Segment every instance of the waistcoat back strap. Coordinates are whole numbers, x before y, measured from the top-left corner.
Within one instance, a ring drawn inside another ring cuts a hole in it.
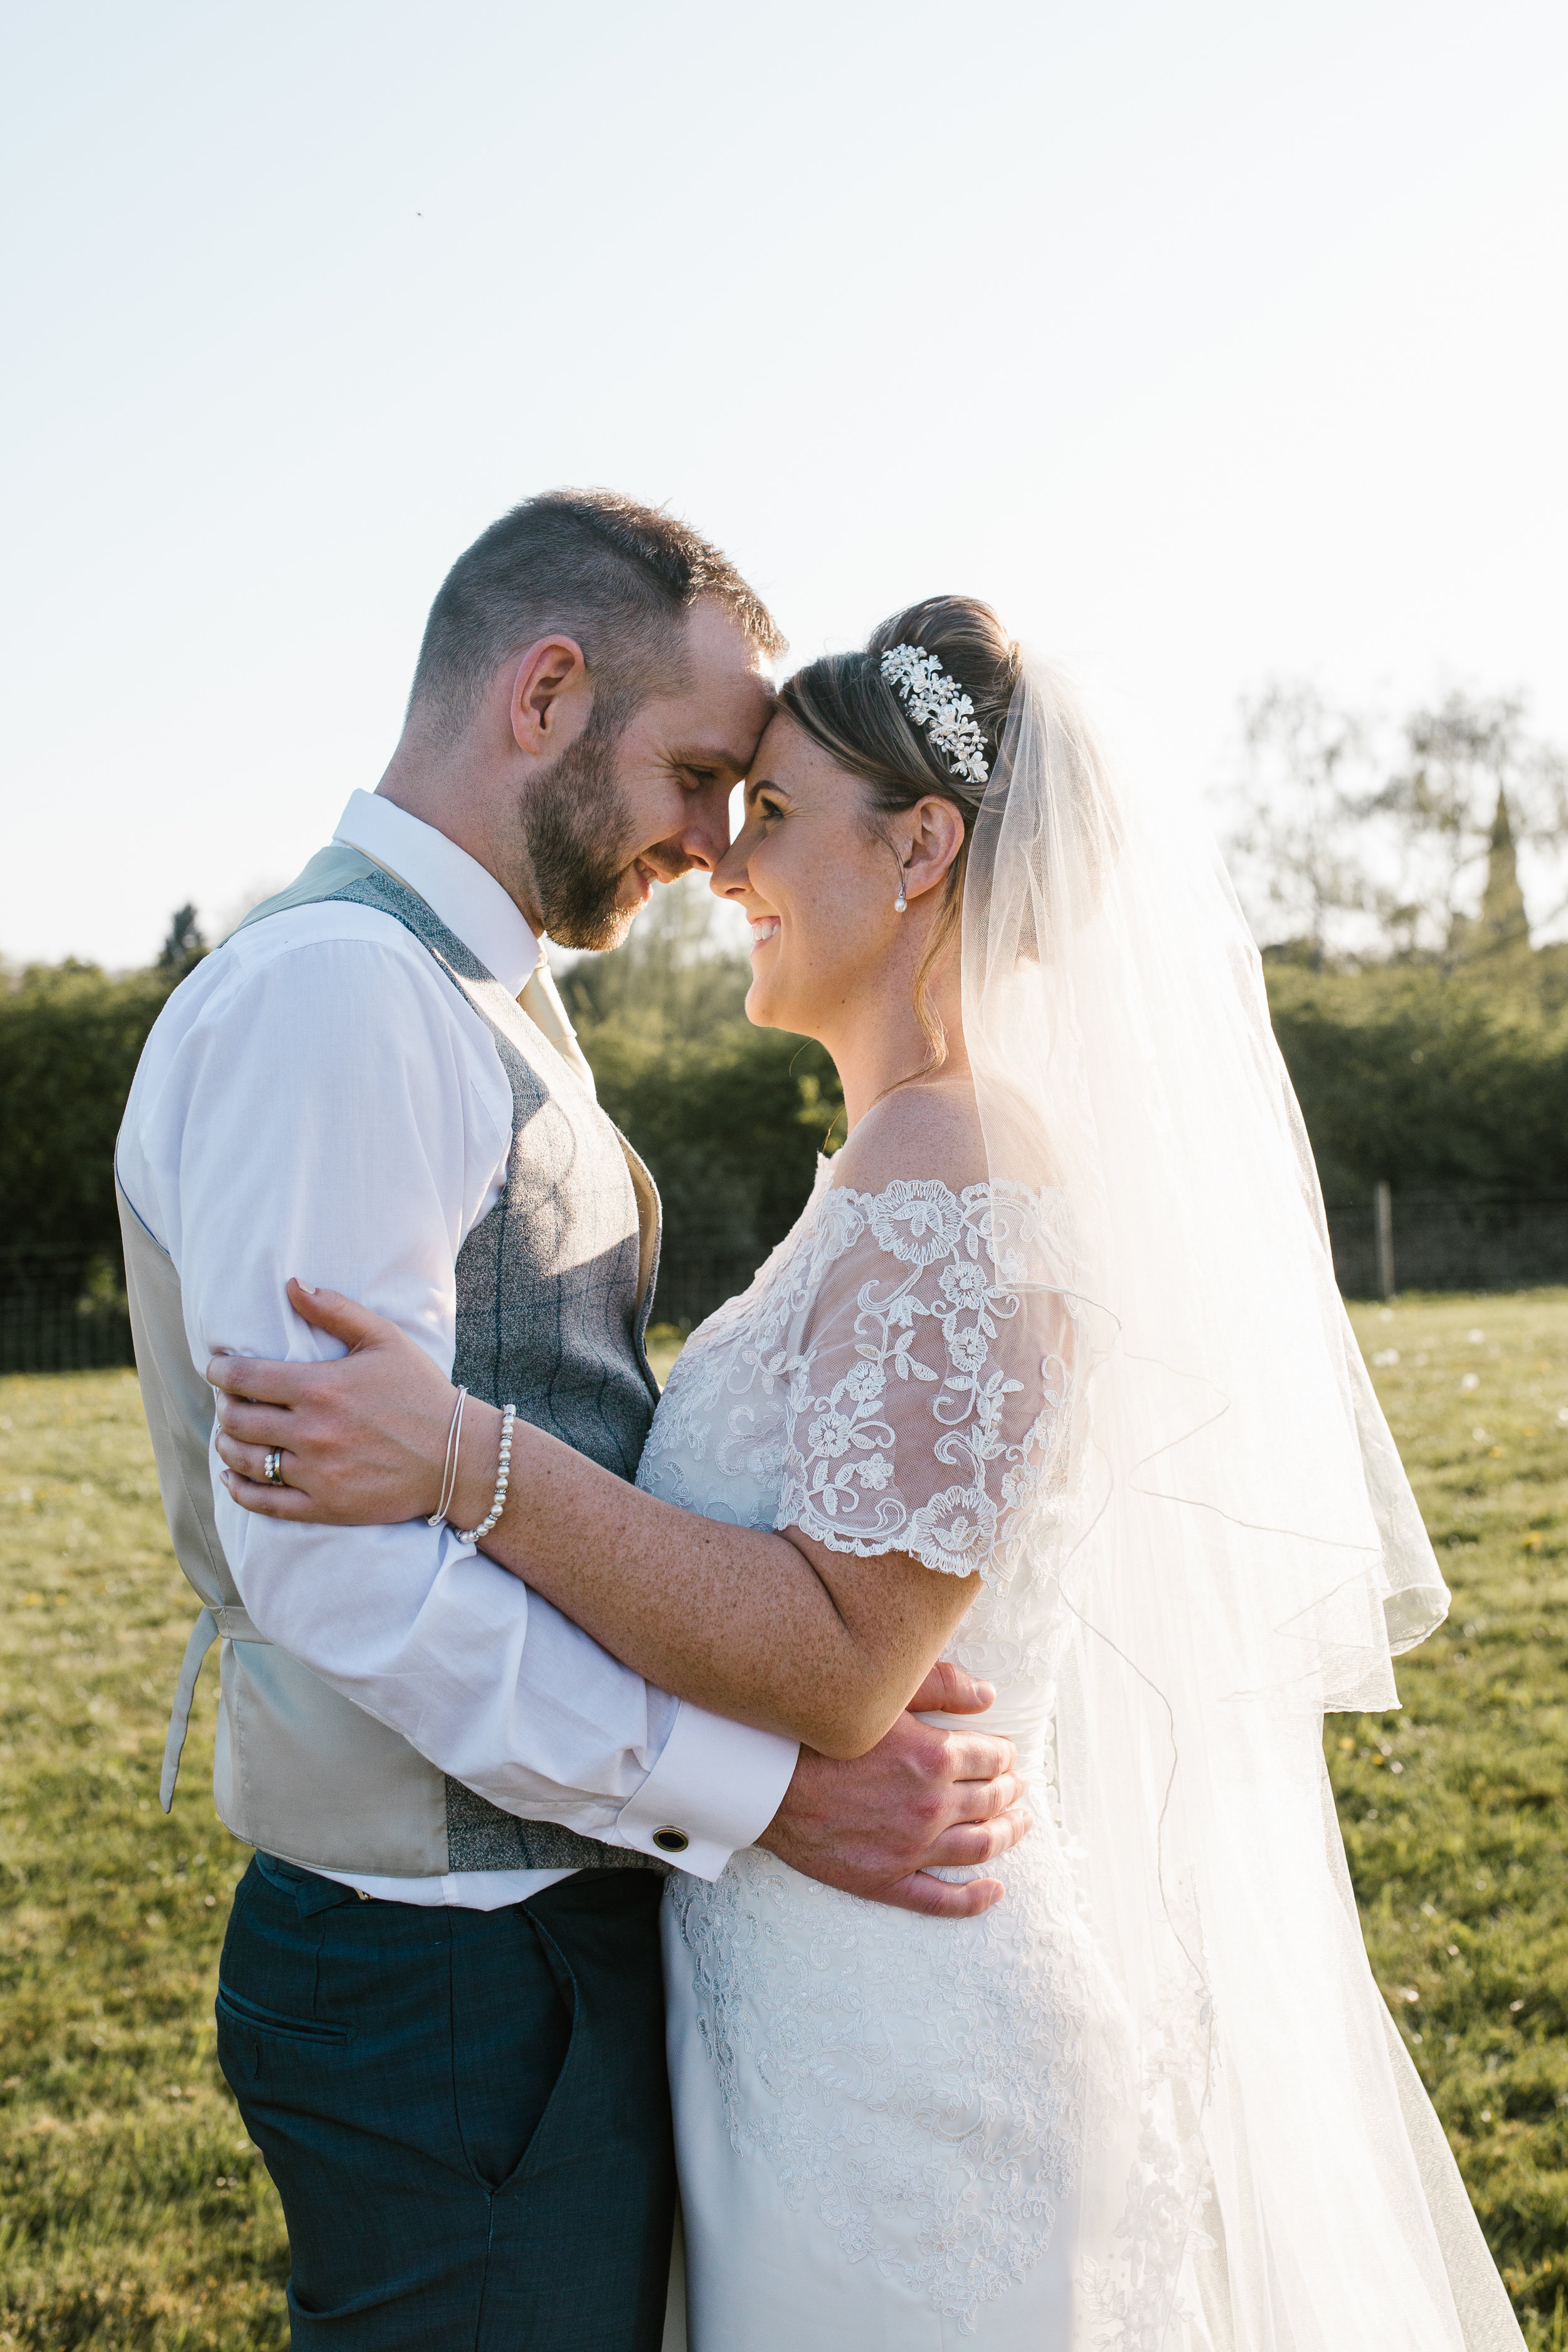
[[[166,1738],[160,1785],[160,1803],[166,1815],[171,1811],[195,1685],[205,1656],[214,1642],[221,1638],[270,1645],[252,1623],[246,1610],[237,1603],[204,1604],[195,1620],[183,1658]]]

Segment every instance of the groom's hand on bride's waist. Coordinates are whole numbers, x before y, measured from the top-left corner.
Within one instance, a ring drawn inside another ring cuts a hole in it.
[[[868,1754],[850,1761],[834,1760],[804,1747],[783,1804],[758,1842],[807,1876],[875,1901],[942,1917],[972,1918],[1003,1898],[1004,1888],[994,1877],[951,1883],[930,1874],[938,1868],[984,1866],[1017,1843],[1032,1826],[1010,1739],[983,1730],[945,1730],[922,1723],[913,1710],[980,1715],[993,1703],[994,1692],[950,1664],[934,1667],[896,1725]]]

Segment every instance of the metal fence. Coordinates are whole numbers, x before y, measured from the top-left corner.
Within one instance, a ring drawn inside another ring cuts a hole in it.
[[[754,1259],[730,1252],[686,1253],[661,1259],[651,1312],[651,1321],[674,1325],[688,1330],[711,1314],[721,1303],[748,1286],[756,1269]]]
[[[1342,1294],[1352,1298],[1385,1297],[1396,1290],[1493,1291],[1568,1283],[1568,1195],[1526,1197],[1403,1193],[1379,1184],[1358,1201],[1330,1202],[1327,1210],[1336,1276]],[[717,1252],[706,1256],[685,1253],[661,1263],[653,1309],[654,1319],[689,1328],[752,1279],[751,1262]]]
[[[1568,1283],[1568,1196],[1470,1196],[1396,1192],[1381,1184],[1358,1202],[1330,1202],[1327,1211],[1337,1281],[1342,1294],[1352,1298],[1387,1297],[1398,1290],[1503,1290]]]
[[[121,1265],[69,1248],[0,1248],[0,1372],[48,1372],[131,1366],[134,1359]],[[755,1267],[751,1258],[730,1251],[686,1254],[661,1264],[652,1311],[653,1319],[689,1329],[751,1281]]]
[[[119,1263],[67,1247],[0,1249],[0,1372],[61,1371],[128,1366],[133,1361],[130,1322],[123,1292],[122,1272]]]
[[[78,1248],[0,1248],[0,1372],[50,1372],[131,1366],[134,1360],[121,1264],[89,1256]],[[751,1281],[755,1267],[751,1257],[728,1251],[684,1254],[661,1264],[652,1311],[653,1319],[689,1329]]]
[[[1381,1185],[1359,1201],[1337,1201],[1327,1205],[1336,1276],[1342,1294],[1352,1298],[1388,1297],[1396,1290],[1492,1290],[1568,1283],[1568,1196],[1479,1197],[1394,1192]],[[0,1372],[58,1371],[129,1366],[134,1360],[120,1264],[70,1249],[0,1249]],[[752,1259],[725,1249],[703,1254],[688,1249],[660,1264],[651,1318],[689,1329],[752,1281]]]

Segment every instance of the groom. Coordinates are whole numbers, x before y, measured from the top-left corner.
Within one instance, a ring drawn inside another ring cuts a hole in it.
[[[727,806],[772,708],[765,667],[783,644],[763,605],[719,551],[668,517],[603,492],[536,498],[494,524],[455,565],[431,609],[403,736],[375,795],[353,793],[331,845],[181,985],[147,1041],[119,1142],[117,1170],[137,1357],[175,1550],[203,1604],[181,1675],[163,1783],[169,1806],[193,1688],[206,1647],[223,1641],[215,1790],[221,1817],[257,1853],[237,1891],[219,1971],[219,2060],[284,2200],[294,2345],[440,2352],[657,2352],[674,2200],[658,1933],[661,1873],[717,1876],[735,1849],[760,1841],[805,1874],[880,1902],[963,1916],[977,1891],[924,1875],[927,1867],[997,1853],[1026,1827],[1006,1741],[902,1722],[859,1763],[837,1764],[651,1688],[445,1526],[309,1528],[242,1513],[214,1477],[212,1395],[195,1370],[216,1353],[308,1357],[332,1349],[287,1308],[288,1276],[327,1283],[396,1319],[474,1394],[519,1411],[613,1470],[633,1476],[657,1395],[642,1343],[658,1255],[658,1201],[645,1169],[604,1114],[543,961],[542,941],[614,948],[658,880],[714,864],[728,845]]]

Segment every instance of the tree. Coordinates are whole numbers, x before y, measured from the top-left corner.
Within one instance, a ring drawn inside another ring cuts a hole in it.
[[[1366,934],[1369,926],[1348,919],[1373,913],[1379,900],[1365,862],[1364,825],[1376,790],[1366,723],[1355,714],[1328,704],[1315,685],[1275,680],[1242,701],[1243,768],[1235,796],[1237,814],[1226,845],[1239,891],[1259,941],[1295,944],[1311,964],[1320,966],[1332,950]]]
[[[1568,1189],[1568,1021],[1544,1009],[1537,994],[1499,985],[1490,967],[1464,965],[1450,973],[1433,958],[1350,971],[1270,964],[1266,973],[1273,1025],[1303,1113],[1325,1194],[1330,1200],[1364,1199],[1378,1180],[1405,1192],[1550,1193]]]
[[[169,931],[156,959],[155,969],[170,976],[172,985],[184,977],[210,950],[197,922],[195,905],[188,903],[174,911]]]
[[[1456,689],[1437,707],[1417,709],[1405,724],[1405,761],[1376,797],[1374,808],[1393,820],[1404,865],[1403,896],[1411,914],[1411,943],[1430,947],[1450,964],[1479,955],[1505,958],[1530,941],[1514,853],[1517,845],[1533,850],[1550,865],[1568,844],[1568,762],[1553,746],[1531,735],[1525,724],[1526,700],[1520,694],[1476,699]]]
[[[120,1243],[112,1171],[113,1144],[142,1044],[168,994],[207,951],[191,904],[176,909],[155,964],[144,970],[112,975],[93,964],[69,960],[58,966],[35,965],[0,977],[0,1095],[6,1110],[0,1126],[0,1248],[52,1251],[83,1269],[97,1260],[118,1265]]]
[[[1394,758],[1380,757],[1374,720],[1331,705],[1311,685],[1276,681],[1241,702],[1243,765],[1226,849],[1254,931],[1265,948],[1317,969],[1334,961],[1438,958],[1449,969],[1481,956],[1497,965],[1514,963],[1531,941],[1515,849],[1522,847],[1543,879],[1568,852],[1568,760],[1527,728],[1522,695],[1475,698],[1457,690],[1409,715]],[[1568,909],[1566,901],[1547,910],[1545,921]]]
[[[118,1262],[119,1233],[112,1174],[113,1144],[142,1045],[168,993],[170,973],[163,968],[113,977],[95,966],[71,961],[58,967],[29,966],[0,987],[0,1092],[6,1112],[0,1123],[0,1246],[72,1253],[82,1267],[98,1255]]]
[[[581,953],[557,976],[561,992],[575,1025],[584,1032],[610,1020],[639,1029],[651,1028],[676,1037],[700,1035],[719,1024],[742,1020],[751,973],[745,956],[727,950],[717,934],[713,919],[718,908],[700,874],[659,888],[623,947],[612,953]]]

